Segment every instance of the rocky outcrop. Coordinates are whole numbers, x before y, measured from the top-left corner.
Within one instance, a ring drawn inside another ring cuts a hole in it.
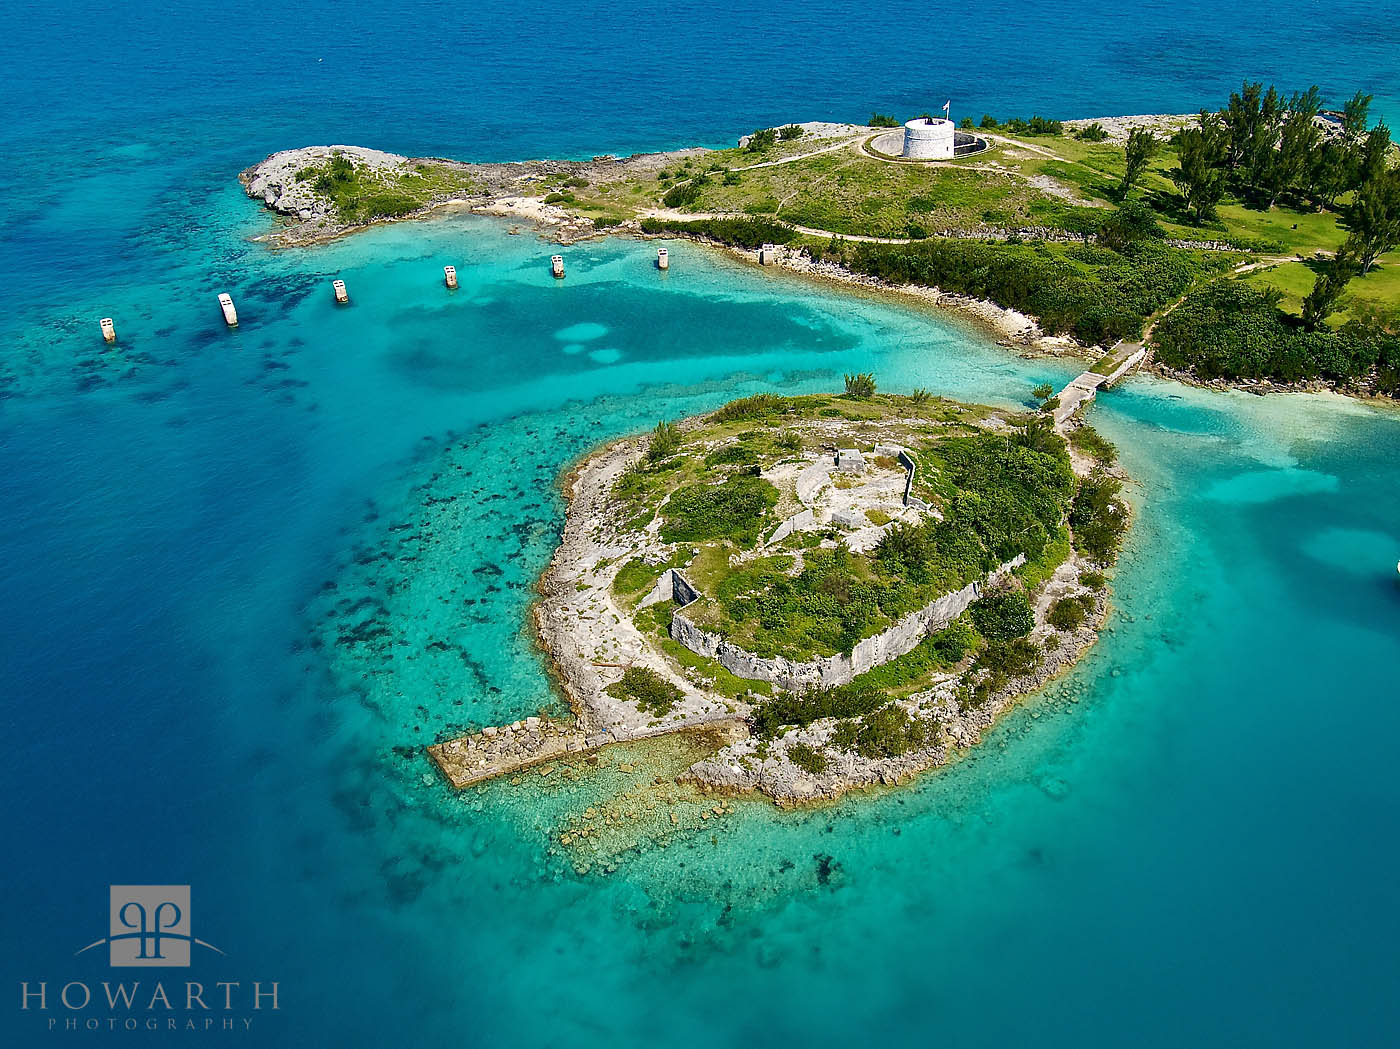
[[[307,169],[321,167],[337,154],[345,156],[358,166],[364,166],[376,173],[397,175],[408,169],[409,159],[403,156],[357,146],[335,145],[307,147],[276,153],[240,174],[240,180],[249,196],[261,200],[269,208],[283,215],[306,221],[334,219],[336,212],[331,201],[315,189],[314,179],[297,177]]]

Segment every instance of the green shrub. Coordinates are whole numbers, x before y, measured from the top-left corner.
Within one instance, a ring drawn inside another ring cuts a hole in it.
[[[803,128],[794,124],[782,127],[779,132],[779,138],[785,141],[794,140],[803,136],[804,132]]]
[[[1192,293],[1156,327],[1154,336],[1155,358],[1168,367],[1191,371],[1204,379],[1272,379],[1290,383],[1319,378],[1343,383],[1374,378],[1377,393],[1400,393],[1400,337],[1375,324],[1353,322],[1340,330],[1305,331],[1279,309],[1279,293],[1273,289],[1261,289],[1242,281],[1224,279]]]
[[[896,128],[900,126],[900,122],[890,115],[874,112],[870,118],[868,126],[874,128]]]
[[[342,209],[342,213],[361,221],[367,221],[377,218],[397,218],[417,210],[421,205],[417,199],[405,193],[392,190],[383,190],[363,194],[352,207]]]
[[[711,416],[712,421],[721,422],[756,420],[792,411],[797,403],[794,399],[773,394],[762,393],[730,402],[719,409]]]
[[[574,175],[565,180],[564,185],[573,188],[583,188],[587,187],[591,184],[588,179],[578,175]]]
[[[736,473],[718,485],[695,484],[678,488],[671,496],[664,509],[665,518],[661,530],[661,538],[667,542],[728,539],[747,544],[757,541],[766,513],[778,502],[778,490],[763,478]]]
[[[911,404],[916,406],[921,405],[930,400],[931,395],[927,388],[919,387],[912,391],[909,397]]]
[[[741,442],[723,446],[707,454],[704,461],[707,466],[712,466],[729,464],[744,465],[756,465],[759,460],[757,452],[751,447]]]
[[[644,232],[654,234],[671,232],[702,237],[735,247],[757,248],[767,243],[784,244],[791,242],[798,234],[793,228],[782,223],[762,218],[732,218],[684,220],[649,218],[642,220],[641,227]]]
[[[1084,141],[1094,143],[1105,141],[1109,137],[1109,133],[1096,121],[1088,125],[1078,128],[1074,133],[1075,137]]]
[[[818,775],[825,771],[830,763],[826,754],[805,743],[799,741],[788,744],[786,752],[788,759],[796,766],[813,775]]]
[[[660,421],[652,432],[646,453],[647,462],[656,463],[674,454],[681,447],[682,441],[679,429],[674,423],[666,421]]]
[[[799,433],[795,431],[787,430],[780,434],[775,441],[775,445],[783,451],[792,452],[799,451],[803,446],[803,440]]]
[[[822,718],[848,718],[865,714],[888,702],[883,692],[867,685],[854,682],[843,686],[811,689],[800,693],[785,692],[763,701],[753,714],[755,731],[760,737],[770,738],[783,728],[791,726],[804,727]]]
[[[681,183],[668,190],[662,197],[662,203],[669,208],[678,209],[687,207],[697,202],[702,194],[702,187],[698,180],[693,179],[687,182]]]
[[[728,186],[735,186],[741,184],[742,179],[740,173],[736,171],[725,171],[722,178],[723,185]]]
[[[681,690],[650,668],[634,665],[626,668],[620,681],[608,686],[606,691],[617,698],[631,700],[643,711],[659,716],[669,713],[683,697]]]
[[[970,607],[969,613],[979,632],[990,641],[1005,641],[1028,634],[1034,626],[1034,615],[1025,591],[1017,587],[1009,587],[988,592]]]
[[[1086,619],[1086,610],[1082,602],[1073,597],[1065,597],[1057,600],[1051,607],[1047,615],[1047,623],[1059,630],[1070,631],[1078,629]]]
[[[1044,401],[1049,399],[1054,393],[1054,389],[1052,385],[1048,383],[1042,383],[1035,386],[1032,390],[1032,397],[1039,401]]]
[[[1106,587],[1107,583],[1107,578],[1104,573],[1095,570],[1091,570],[1080,573],[1080,582],[1085,586],[1093,590],[1100,591]]]
[[[872,373],[849,374],[845,374],[845,395],[854,399],[868,399],[874,396],[876,392],[876,381]]]
[[[1118,253],[1129,252],[1135,245],[1164,239],[1165,231],[1158,223],[1156,214],[1149,205],[1139,200],[1127,200],[1099,224],[1096,234],[1096,243]]]
[[[988,676],[983,683],[992,691],[999,691],[1011,678],[1026,676],[1033,672],[1038,664],[1041,653],[1040,647],[1025,637],[989,642],[974,665],[977,669],[986,671]]]
[[[773,146],[777,138],[777,130],[772,128],[758,129],[753,132],[745,148],[749,152],[761,152]]]
[[[1103,465],[1111,465],[1116,461],[1117,455],[1115,446],[1090,425],[1086,423],[1081,425],[1071,432],[1069,439],[1072,446],[1090,456]]]
[[[897,757],[926,745],[929,741],[929,734],[925,724],[894,704],[888,704],[864,716],[858,721],[847,721],[837,726],[830,742],[842,749],[855,751],[865,757],[873,759]]]
[[[1229,267],[1234,259],[1226,253],[1193,252],[1151,242],[1137,243],[1123,253],[1095,250],[1086,245],[1077,249],[1006,243],[1002,244],[939,238],[898,245],[859,243],[846,246],[846,263],[853,271],[897,284],[918,284],[988,299],[1037,317],[1048,331],[1072,334],[1088,343],[1139,337],[1146,317],[1181,296],[1195,281]]]

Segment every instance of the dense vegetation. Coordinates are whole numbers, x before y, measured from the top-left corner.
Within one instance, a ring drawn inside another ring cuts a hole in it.
[[[777,502],[778,492],[770,482],[752,474],[732,474],[719,484],[699,483],[682,487],[673,493],[665,508],[661,536],[667,542],[700,541],[726,539],[745,544],[752,544],[757,540],[767,513]]]
[[[1338,330],[1310,331],[1278,307],[1279,292],[1233,280],[1213,282],[1191,295],[1156,327],[1156,360],[1169,367],[1191,371],[1204,378],[1236,380],[1275,379],[1287,382],[1321,379],[1342,383],[1359,383],[1381,393],[1400,394],[1400,335],[1388,332],[1380,324],[1355,321]]]
[[[797,235],[795,230],[783,223],[761,218],[735,218],[683,220],[648,218],[641,222],[642,231],[653,234],[676,233],[701,237],[735,247],[756,248],[768,243],[781,244],[791,242]]]
[[[1322,107],[1316,86],[1286,98],[1274,88],[1246,82],[1218,113],[1202,112],[1199,127],[1182,130],[1174,141],[1180,163],[1170,174],[1181,195],[1175,206],[1198,223],[1210,220],[1229,193],[1256,210],[1271,211],[1282,202],[1302,211],[1338,209],[1349,236],[1333,255],[1316,259],[1314,280],[1297,318],[1281,311],[1277,294],[1238,285],[1218,284],[1196,293],[1158,329],[1158,359],[1207,378],[1268,378],[1291,382],[1317,378],[1371,386],[1378,392],[1396,392],[1397,347],[1395,318],[1374,318],[1333,331],[1326,323],[1342,304],[1347,285],[1374,268],[1380,256],[1400,245],[1400,171],[1390,164],[1391,134],[1383,122],[1367,130],[1370,96],[1359,93],[1346,103],[1332,132],[1326,133],[1316,119]]]
[[[377,173],[342,153],[334,153],[325,164],[305,167],[296,173],[297,182],[310,182],[317,193],[330,200],[341,218],[348,222],[368,222],[375,219],[401,217],[421,208],[437,197],[470,191],[473,180],[459,169],[443,165],[417,164],[410,170],[399,173]]]
[[[1147,317],[1183,294],[1200,278],[1223,271],[1234,259],[1225,253],[1205,253],[1172,248],[1146,239],[1121,244],[1121,252],[1095,245],[998,244],[973,241],[939,239],[905,245],[857,244],[843,249],[847,263],[854,271],[897,283],[914,283],[989,299],[1036,316],[1047,331],[1073,334],[1087,342],[1108,342],[1140,336]]]
[[[1027,594],[1020,587],[1004,587],[986,594],[971,607],[970,616],[980,634],[990,641],[1005,641],[1028,634],[1034,628],[1035,618]]]
[[[1089,476],[1080,480],[1069,513],[1069,523],[1073,532],[1076,549],[1102,563],[1108,562],[1117,551],[1128,523],[1128,510],[1121,498],[1121,481],[1097,467]]]
[[[799,658],[849,651],[858,640],[877,632],[940,594],[960,587],[1023,552],[1034,561],[1057,537],[1076,487],[1063,440],[1039,423],[1018,427],[1010,435],[983,431],[949,436],[919,452],[920,468],[937,477],[943,520],[931,517],[916,525],[898,524],[885,533],[870,557],[853,553],[844,547],[806,550],[800,572],[789,574],[794,560],[786,555],[755,559],[726,576],[714,591],[730,632],[757,654]]]
[[[607,691],[619,698],[631,700],[643,711],[657,715],[668,714],[682,697],[681,690],[648,667],[634,665],[626,668],[620,681],[608,686]]]

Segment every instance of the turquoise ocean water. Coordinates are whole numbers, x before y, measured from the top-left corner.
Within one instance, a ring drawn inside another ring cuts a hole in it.
[[[557,704],[527,629],[528,601],[561,527],[557,474],[594,443],[754,391],[829,389],[846,370],[874,370],[882,384],[1011,406],[1036,382],[1067,379],[1069,364],[1019,359],[945,316],[761,272],[677,243],[669,275],[651,268],[652,247],[621,239],[570,247],[566,282],[548,278],[549,246],[491,220],[459,216],[377,230],[317,250],[272,252],[248,239],[269,227],[230,176],[271,150],[325,139],[484,159],[725,142],[756,124],[941,106],[1069,115],[1196,108],[1247,75],[1377,93],[1379,112],[1400,119],[1395,30],[1382,5],[1248,4],[1229,28],[1212,4],[1140,5],[1130,25],[1097,1],[936,12],[921,4],[525,8],[488,4],[363,12],[313,3],[285,25],[253,5],[112,11],[78,4],[2,10],[6,163],[0,173],[0,673],[6,877],[4,1045],[161,1040],[240,1045],[739,1046],[781,1037],[810,1045],[1385,1045],[1396,1025],[1395,782],[1395,669],[1400,663],[1400,413],[1327,396],[1249,397],[1137,378],[1091,409],[1134,477],[1138,516],[1116,580],[1113,626],[1077,671],[1010,716],[960,765],[908,788],[799,814],[750,803],[705,830],[641,835],[637,850],[597,856],[584,876],[549,841],[563,819],[629,784],[615,761],[564,787],[504,783],[454,796],[415,749],[440,734]],[[18,1007],[17,982],[119,979],[83,946],[105,932],[108,884],[188,884],[197,934],[221,947],[175,978],[280,981],[282,1009],[240,1034],[58,1033]],[[945,32],[966,43],[934,68],[889,40]],[[229,289],[243,325],[223,331],[212,296]],[[111,314],[122,341],[104,349],[95,318]],[[327,282],[347,279],[354,305],[336,310]],[[454,296],[439,281],[449,261],[463,278]]]

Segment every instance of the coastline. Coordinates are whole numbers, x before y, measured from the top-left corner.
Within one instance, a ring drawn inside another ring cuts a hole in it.
[[[664,544],[642,547],[617,542],[628,533],[615,527],[616,509],[611,496],[611,484],[645,454],[646,436],[629,436],[593,448],[559,475],[559,488],[568,505],[560,542],[540,577],[530,615],[538,648],[545,655],[551,679],[573,712],[577,724],[572,730],[544,726],[544,737],[572,731],[575,743],[540,757],[520,749],[502,774],[570,752],[701,729],[723,730],[728,736],[716,754],[693,765],[681,778],[709,793],[764,795],[780,807],[832,801],[853,790],[903,783],[913,776],[945,765],[981,740],[983,732],[1016,703],[1076,665],[1095,644],[1112,608],[1108,588],[1093,593],[1092,608],[1081,624],[1065,632],[1049,626],[1045,619],[1056,598],[1085,592],[1079,577],[1093,566],[1073,550],[1039,589],[1033,605],[1036,625],[1030,636],[1045,652],[1029,672],[1013,677],[979,704],[968,706],[959,689],[970,666],[969,658],[902,702],[930,711],[940,728],[932,742],[895,758],[873,759],[850,753],[820,774],[805,775],[788,760],[785,748],[770,756],[767,742],[753,735],[747,725],[753,710],[744,702],[727,699],[687,680],[631,620],[631,611],[616,602],[610,586],[621,562],[634,558],[664,560]],[[610,692],[622,666],[643,666],[672,683],[680,693],[675,707],[663,717],[643,711]],[[492,746],[479,734],[435,745],[432,755],[453,783]],[[835,723],[819,721],[781,737],[783,745],[826,743]],[[1070,457],[1076,476],[1092,471],[1093,463],[1071,448]],[[694,429],[697,419],[682,421],[682,429]],[[540,745],[532,735],[524,747]]]
[[[612,235],[648,239],[682,239],[720,249],[732,258],[760,265],[759,250],[722,243],[690,231],[645,232],[640,226],[643,216],[670,214],[690,220],[703,218],[646,207],[631,218],[603,223],[559,205],[560,194],[531,192],[537,182],[627,177],[653,179],[668,166],[715,152],[701,147],[637,154],[622,158],[606,155],[586,160],[532,160],[478,164],[437,158],[409,158],[354,146],[323,146],[281,151],[238,173],[246,194],[283,219],[283,226],[252,239],[273,246],[313,246],[381,225],[431,218],[445,211],[463,211],[514,222],[511,233],[529,232],[563,246]],[[1036,317],[1001,305],[992,299],[948,292],[933,286],[894,283],[854,272],[831,260],[816,261],[802,249],[779,245],[764,262],[789,274],[876,295],[896,295],[963,320],[991,336],[1001,346],[1025,354],[1095,361],[1107,350],[1106,343],[1087,344],[1072,336],[1047,334]],[[431,165],[470,182],[470,192],[458,190],[433,196],[403,214],[347,222],[297,181],[306,165],[324,160],[341,152],[374,170],[399,170]],[[1256,394],[1327,391],[1368,402],[1387,403],[1392,399],[1351,383],[1317,378],[1289,383],[1266,379],[1209,379],[1160,365],[1150,350],[1141,366],[1163,378],[1210,389],[1235,389]],[[1149,114],[1067,120],[1067,128],[1080,129],[1098,123],[1115,143],[1137,127],[1164,134],[1189,124],[1197,114]],[[835,142],[811,153],[751,165],[762,168],[849,146],[858,127],[815,122],[802,126],[816,135],[816,143]],[[995,239],[995,232],[933,233],[928,239]],[[1178,246],[1217,250],[1229,246],[1214,242],[1182,243]],[[1023,148],[1039,148],[999,137],[998,141]],[[1002,230],[1009,237],[1024,236],[1026,231]]]

